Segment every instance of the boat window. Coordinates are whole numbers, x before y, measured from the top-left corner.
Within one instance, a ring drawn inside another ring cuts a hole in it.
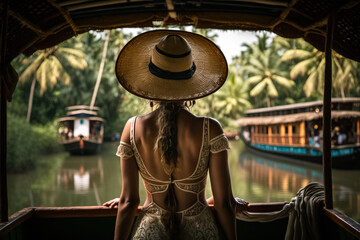
[[[285,126],[285,134],[288,134],[288,126]]]
[[[296,133],[296,125],[293,125],[292,128],[292,133]]]

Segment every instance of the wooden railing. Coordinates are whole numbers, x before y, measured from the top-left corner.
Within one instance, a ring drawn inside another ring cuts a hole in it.
[[[278,134],[273,134],[270,136],[266,134],[264,134],[252,133],[251,138],[252,143],[264,144],[269,145],[285,145],[298,146],[302,146],[305,144],[301,144],[302,140],[304,141],[302,142],[306,142],[306,138],[303,136],[298,135],[298,134],[290,136],[286,136]]]
[[[71,218],[84,218],[107,217],[115,217],[117,213],[117,209],[112,209],[107,207],[97,206],[86,206],[82,207],[30,207],[22,210],[11,216],[9,221],[0,225],[0,239],[2,237],[23,223],[31,219],[40,219]],[[348,232],[356,238],[360,239],[360,224],[352,219],[336,210],[323,208],[324,217]],[[274,203],[253,203],[249,205],[248,210],[250,212],[269,212],[278,211],[282,209],[286,202],[276,202]],[[142,207],[139,207],[137,213],[140,213]],[[330,231],[329,229],[325,229],[325,231]]]

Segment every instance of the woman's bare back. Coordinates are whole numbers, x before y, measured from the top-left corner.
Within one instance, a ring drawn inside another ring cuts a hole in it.
[[[178,156],[175,170],[172,175],[174,181],[180,180],[184,180],[183,183],[195,183],[194,179],[186,180],[187,178],[191,176],[196,168],[199,161],[199,156],[203,141],[203,131],[204,117],[198,117],[185,110],[181,110],[178,115],[177,125],[178,129],[177,136],[178,142],[177,146]],[[153,177],[161,181],[169,181],[169,177],[164,170],[158,151],[154,151],[155,142],[158,131],[157,120],[159,112],[155,111],[151,113],[143,116],[137,117],[134,134],[134,139],[140,155],[146,168]],[[197,196],[191,193],[174,188],[177,201],[177,211],[180,211],[190,207],[197,201]],[[146,207],[151,201],[151,196],[155,203],[164,208],[166,208],[165,200],[168,192],[164,192],[152,195],[148,193],[146,202],[144,204]],[[199,201],[206,204],[204,193],[204,191],[202,191],[199,196]]]

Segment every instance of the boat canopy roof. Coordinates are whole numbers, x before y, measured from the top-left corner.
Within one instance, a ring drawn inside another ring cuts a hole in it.
[[[289,104],[285,105],[277,106],[262,108],[253,109],[245,111],[245,114],[248,115],[260,113],[271,112],[283,111],[297,109],[308,108],[320,106],[324,105],[322,100],[317,100],[319,101],[314,101],[301,103]],[[354,98],[332,98],[331,102],[334,103],[360,103],[360,98],[358,98],[352,97]]]
[[[149,0],[145,1],[131,0],[126,1],[58,0],[54,1],[46,0],[10,0],[9,4],[8,29],[6,59],[10,60],[22,53],[29,55],[40,49],[44,49],[56,45],[73,36],[95,29],[109,29],[125,27],[137,27],[176,26],[192,25],[199,28],[256,30],[264,30],[271,31],[281,36],[289,38],[303,38],[317,48],[323,51],[324,47],[327,20],[328,16],[333,14],[337,17],[334,35],[333,49],[339,53],[351,59],[360,60],[360,36],[358,32],[360,24],[360,5],[358,0],[336,0],[332,1],[324,0],[240,0],[221,1],[185,0],[181,1],[165,0]],[[0,6],[3,10],[5,1],[1,1]]]
[[[298,113],[285,115],[273,116],[246,117],[236,120],[235,123],[236,126],[240,126],[261,125],[272,125],[284,123],[289,123],[305,121],[310,121],[323,118],[323,112],[304,112],[302,113]],[[360,112],[352,111],[332,111],[331,115],[332,119],[347,118],[360,118]]]
[[[65,117],[58,119],[59,124],[61,122],[69,121],[73,121],[79,118],[80,117]],[[98,117],[88,117],[85,119],[89,119],[91,121],[97,121],[104,122],[106,121],[102,118]]]
[[[354,60],[360,61],[360,2],[356,0],[249,0],[210,1],[196,0],[185,0],[181,1],[167,0],[149,0],[145,1],[131,0],[126,1],[68,0],[8,0],[0,2],[0,8],[7,21],[0,21],[7,24],[2,30],[7,31],[2,34],[5,48],[2,55],[1,62],[6,67],[5,76],[1,79],[6,81],[7,88],[5,93],[9,102],[17,83],[18,78],[9,64],[17,55],[24,54],[29,56],[38,50],[45,49],[56,45],[74,36],[92,30],[137,27],[193,26],[199,28],[226,29],[232,30],[236,29],[256,31],[263,30],[270,31],[287,38],[302,38],[321,51],[325,50],[326,27],[330,16],[335,18],[332,45],[332,49],[344,56]]]
[[[84,105],[75,105],[73,106],[69,106],[65,109],[68,110],[93,110],[98,111],[99,109],[100,108],[95,106],[91,108],[90,106]]]
[[[67,111],[67,115],[70,116],[96,116],[97,114],[97,112],[88,110],[76,110],[68,112]]]

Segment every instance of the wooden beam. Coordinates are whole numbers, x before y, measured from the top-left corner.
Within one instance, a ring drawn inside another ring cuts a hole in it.
[[[351,218],[338,211],[334,209],[328,209],[324,208],[323,211],[324,214],[335,223],[350,233],[355,237],[358,239],[360,239],[360,224]]]
[[[1,98],[0,103],[0,222],[8,222],[8,207],[7,184],[7,169],[6,165],[7,157],[7,146],[6,142],[7,138],[6,136],[7,126],[7,105],[6,98],[4,72],[5,68],[6,50],[7,31],[8,17],[8,0],[4,0],[3,4],[2,13],[1,35],[1,39],[0,52],[1,52],[0,59],[0,94]]]
[[[327,32],[325,46],[325,81],[323,103],[323,176],[325,188],[325,208],[329,209],[333,209],[332,178],[332,170],[331,147],[331,101],[332,79],[332,58],[331,54],[334,26],[334,16],[330,15],[328,19],[327,28]]]
[[[170,17],[176,20],[177,19],[177,15],[175,10],[174,5],[172,0],[166,0],[166,3],[168,11]]]

